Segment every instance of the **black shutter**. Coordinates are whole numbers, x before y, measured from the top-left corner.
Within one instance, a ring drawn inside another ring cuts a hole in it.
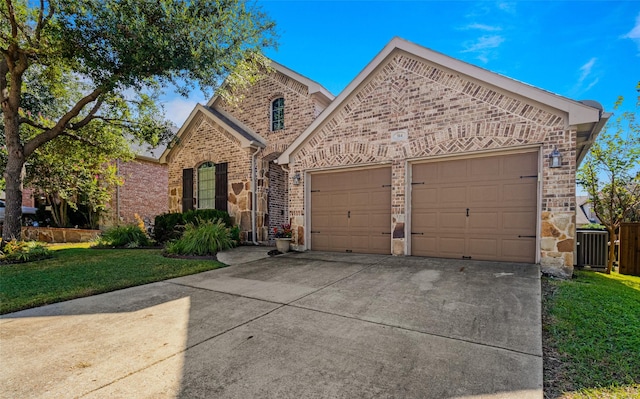
[[[195,201],[193,193],[194,186],[193,173],[193,168],[189,168],[187,169],[183,169],[182,184],[183,184],[182,197],[182,212],[185,212],[194,208],[194,203]]]
[[[218,210],[222,210],[227,211],[228,182],[227,181],[227,163],[221,163],[215,165],[215,208]]]

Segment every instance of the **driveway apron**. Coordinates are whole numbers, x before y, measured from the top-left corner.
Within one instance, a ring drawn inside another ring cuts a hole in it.
[[[0,318],[0,397],[65,398],[455,398],[542,398],[542,370],[539,267],[535,265],[317,252],[293,253],[266,259],[254,248],[245,250],[249,256],[226,256],[227,262],[247,262],[199,274],[10,314]]]

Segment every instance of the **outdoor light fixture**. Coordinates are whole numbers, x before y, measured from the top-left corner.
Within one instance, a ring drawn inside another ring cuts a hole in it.
[[[560,168],[562,165],[562,156],[560,152],[558,150],[556,146],[552,152],[551,152],[550,156],[551,160],[551,164],[550,167],[553,168]]]
[[[293,184],[297,186],[298,185],[299,185],[301,181],[301,177],[299,172],[297,172],[293,175],[292,180],[293,178]]]

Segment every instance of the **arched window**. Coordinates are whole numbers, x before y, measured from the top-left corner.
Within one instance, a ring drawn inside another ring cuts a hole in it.
[[[215,164],[212,162],[206,162],[198,167],[198,179],[197,183],[198,193],[198,209],[215,209],[215,193],[216,181]]]
[[[275,131],[284,129],[284,98],[277,98],[272,102],[271,107],[271,130]]]

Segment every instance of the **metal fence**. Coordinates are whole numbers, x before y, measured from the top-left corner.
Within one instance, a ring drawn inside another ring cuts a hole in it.
[[[608,231],[590,230],[577,230],[577,267],[583,267],[588,266],[592,268],[606,268],[608,255]]]

